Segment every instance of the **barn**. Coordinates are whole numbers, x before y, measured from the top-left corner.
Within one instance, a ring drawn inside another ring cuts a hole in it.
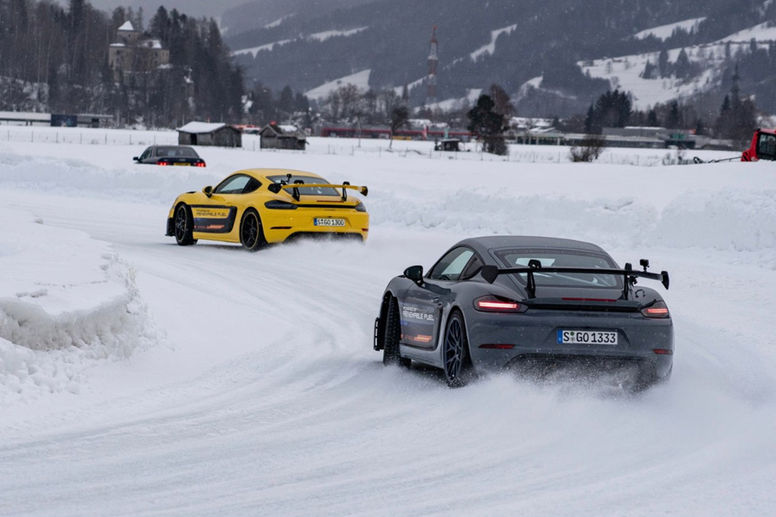
[[[220,146],[227,147],[242,147],[241,135],[241,131],[233,126],[222,123],[212,123],[196,121],[192,121],[177,129],[178,133],[178,140],[180,145]]]
[[[265,149],[271,148],[278,149],[304,150],[307,144],[306,135],[293,126],[280,125],[276,124],[267,124],[259,133],[261,137],[260,148]]]

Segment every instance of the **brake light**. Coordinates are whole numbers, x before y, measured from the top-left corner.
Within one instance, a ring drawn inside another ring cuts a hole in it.
[[[197,168],[198,167],[206,167],[206,163],[204,161],[200,161],[196,163]]]
[[[490,312],[509,312],[513,313],[518,312],[524,312],[527,308],[516,301],[494,296],[486,296],[475,299],[474,303],[474,308],[479,311]]]
[[[669,311],[666,305],[663,301],[658,301],[653,304],[649,306],[642,309],[641,312],[643,315],[649,318],[665,318],[669,317]]]
[[[168,163],[164,161],[161,161],[157,162],[158,165],[163,166],[167,166],[168,164]]]
[[[266,202],[265,203],[265,207],[270,209],[293,210],[299,208],[295,204],[288,202],[280,200],[271,200]]]

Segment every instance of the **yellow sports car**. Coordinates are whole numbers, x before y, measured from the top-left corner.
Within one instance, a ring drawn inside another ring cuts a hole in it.
[[[347,196],[350,190],[367,196],[368,187],[351,185],[347,182],[337,185],[331,184],[320,176],[309,172],[279,169],[248,169],[234,172],[214,187],[206,186],[199,192],[189,192],[178,196],[169,212],[166,235],[175,237],[177,244],[182,246],[194,244],[200,239],[237,243],[241,243],[246,249],[254,251],[269,243],[281,242],[293,236],[327,234],[356,236],[366,241],[369,225],[369,216],[363,203],[357,198]]]

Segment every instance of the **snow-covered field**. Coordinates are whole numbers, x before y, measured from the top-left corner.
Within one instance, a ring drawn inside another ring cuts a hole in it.
[[[26,141],[21,127],[0,143],[0,515],[254,515],[258,516],[363,515],[607,515],[758,516],[776,513],[776,474],[776,346],[773,308],[776,304],[776,170],[773,163],[727,163],[687,166],[643,166],[653,151],[612,150],[609,163],[569,164],[562,149],[534,148],[535,156],[559,156],[544,161],[514,154],[508,162],[471,153],[451,159],[431,154],[421,144],[396,142],[391,153],[379,143],[315,139],[308,153],[199,148],[207,169],[137,166],[131,161],[155,135],[138,133],[135,143]],[[648,257],[656,268],[671,271],[672,289],[665,294],[677,327],[673,380],[636,397],[573,381],[535,384],[504,374],[493,374],[463,389],[450,390],[431,371],[385,369],[371,346],[372,326],[384,284],[410,264],[430,265],[449,245],[466,236],[496,233],[560,236],[596,241],[622,262]],[[235,169],[257,166],[314,170],[332,180],[368,184],[372,222],[369,243],[299,242],[250,254],[235,246],[202,243],[182,249],[163,236],[168,205],[178,193],[212,184]]]

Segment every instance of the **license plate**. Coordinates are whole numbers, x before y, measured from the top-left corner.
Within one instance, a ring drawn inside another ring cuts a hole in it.
[[[173,164],[176,166],[188,166],[191,164],[187,162],[177,162]]]
[[[577,344],[600,345],[618,345],[618,332],[614,330],[597,331],[579,330],[557,330],[557,344]]]
[[[345,219],[341,218],[314,218],[314,226],[340,227],[345,227]]]

